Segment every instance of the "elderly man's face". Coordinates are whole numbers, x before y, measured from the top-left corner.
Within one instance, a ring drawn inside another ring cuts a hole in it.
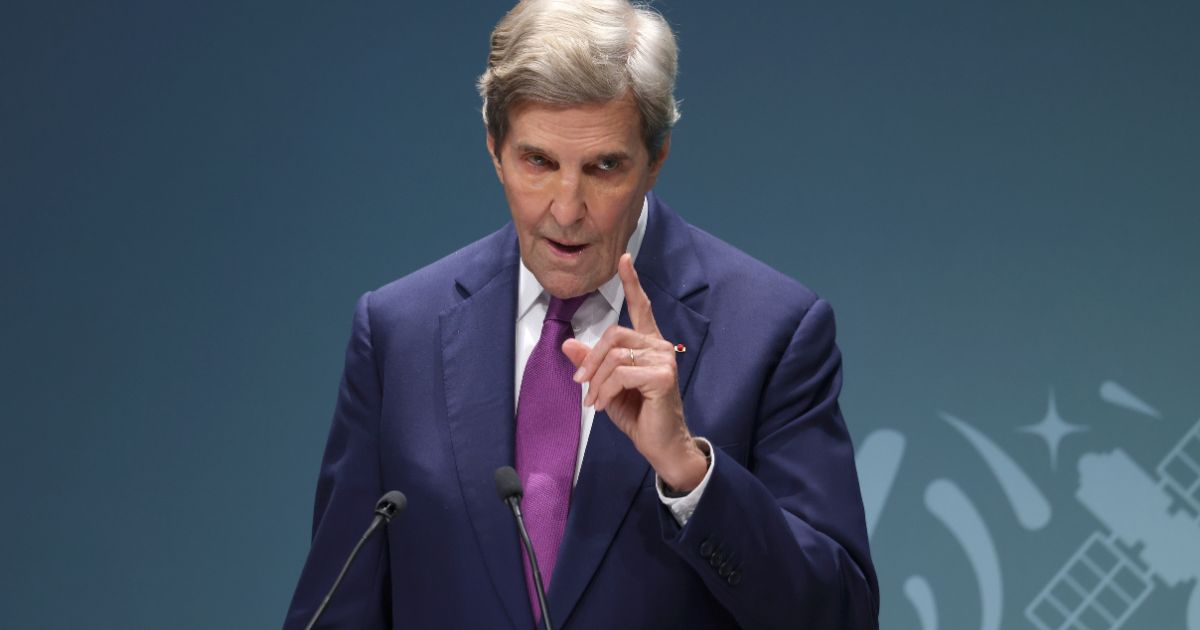
[[[499,178],[503,186],[517,232],[522,260],[548,293],[563,299],[591,292],[613,276],[637,222],[645,195],[653,185],[670,146],[668,142],[653,163],[641,137],[641,117],[631,96],[605,103],[570,106],[554,106],[536,103],[521,104],[509,113],[509,130],[497,157],[492,137],[487,142]]]

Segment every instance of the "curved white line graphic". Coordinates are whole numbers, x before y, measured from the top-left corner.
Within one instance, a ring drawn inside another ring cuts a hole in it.
[[[861,444],[856,455],[856,463],[866,518],[868,537],[873,536],[873,532],[885,505],[898,470],[905,448],[905,438],[901,433],[888,429],[881,429],[870,433]]]
[[[1200,630],[1200,583],[1192,585],[1192,591],[1188,600],[1186,616],[1187,630]]]
[[[936,601],[931,588],[923,576],[915,575],[908,577],[903,586],[906,596],[916,611],[922,630],[938,630],[938,623]]]
[[[975,573],[980,592],[981,608],[981,630],[1000,630],[1003,595],[1000,567],[994,543],[985,523],[976,508],[956,484],[946,479],[937,479],[930,483],[925,492],[925,504],[930,513],[939,519],[961,545]]]
[[[1154,418],[1161,418],[1161,413],[1115,381],[1106,381],[1101,384],[1099,392],[1101,399],[1111,404]]]
[[[1030,531],[1042,529],[1051,519],[1051,506],[1045,497],[1030,478],[1009,456],[987,437],[975,429],[969,424],[945,412],[939,412],[941,417],[964,436],[980,455],[991,470],[1005,494],[1021,526]]]

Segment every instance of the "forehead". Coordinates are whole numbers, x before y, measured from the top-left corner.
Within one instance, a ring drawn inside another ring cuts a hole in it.
[[[634,155],[641,144],[641,118],[639,110],[631,97],[626,97],[605,102],[564,105],[529,102],[520,103],[510,111],[507,143],[511,146],[530,146],[549,151],[578,152],[604,152],[619,151]]]

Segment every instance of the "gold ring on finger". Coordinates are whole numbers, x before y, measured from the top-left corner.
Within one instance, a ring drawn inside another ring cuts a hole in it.
[[[627,348],[629,353],[629,357],[631,362],[631,365],[636,366],[636,356],[635,352],[633,348]]]

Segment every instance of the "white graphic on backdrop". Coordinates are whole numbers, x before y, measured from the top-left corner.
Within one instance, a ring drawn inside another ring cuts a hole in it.
[[[1028,475],[997,445],[969,424],[946,413],[940,413],[943,419],[962,434],[981,456],[999,483],[1021,526],[1030,531],[1042,529],[1050,520],[1051,516],[1050,504]]]
[[[872,535],[895,480],[905,448],[905,438],[897,431],[884,429],[875,431],[862,441],[856,453],[856,464],[860,472],[860,485],[866,516],[868,536]]]
[[[1045,441],[1050,451],[1051,469],[1057,469],[1057,459],[1059,446],[1064,438],[1072,434],[1087,431],[1088,427],[1068,423],[1058,413],[1053,391],[1051,391],[1046,415],[1041,422],[1020,428],[1021,431],[1037,435]]]
[[[1154,408],[1143,401],[1116,382],[1106,381],[1101,385],[1100,394],[1102,400],[1123,408],[1155,418],[1161,418],[1161,414]]]
[[[1172,589],[1181,585],[1192,588],[1186,614],[1186,629],[1200,630],[1200,503],[1200,421],[1165,456],[1154,479],[1120,448],[1106,454],[1084,454],[1078,461],[1078,502],[1106,528],[1108,533],[1092,533],[1063,565],[1025,608],[1024,617],[1036,630],[1117,630],[1153,593],[1156,581]],[[967,495],[952,479],[936,478],[925,487],[924,504],[929,514],[942,524],[960,546],[974,574],[980,600],[979,630],[997,630],[1002,627],[1004,583],[1000,556],[988,523]],[[1052,520],[1053,508],[1035,482],[1002,448],[968,422],[944,412],[939,417],[974,448],[999,485],[1018,524],[1029,533],[1041,530]],[[906,452],[906,437],[896,430],[880,429],[865,437],[856,455],[867,518],[868,536],[874,537]],[[1065,437],[1090,430],[1062,419],[1051,390],[1046,414],[1040,422],[1016,429],[1042,437],[1048,447],[1052,470],[1057,469],[1058,450]],[[937,595],[925,576],[911,575],[903,581],[903,591],[923,630],[937,630],[939,622]],[[1100,398],[1109,404],[1158,419],[1161,413],[1115,382],[1107,381],[1100,386]]]
[[[923,576],[911,576],[905,581],[904,588],[905,594],[916,610],[921,626],[924,630],[938,630],[938,619],[936,605],[931,588]]]
[[[974,571],[981,598],[981,630],[999,630],[1002,613],[1003,593],[1002,577],[995,544],[985,522],[974,505],[955,483],[945,479],[937,479],[929,484],[925,493],[926,508],[945,525],[962,547]]]
[[[1153,576],[1173,588],[1200,575],[1200,421],[1178,443],[1157,468],[1159,479],[1155,480],[1119,448],[1108,454],[1086,454],[1079,460],[1080,484],[1076,497],[1112,533],[1092,535],[1026,609],[1026,616],[1040,630],[1114,630],[1120,627],[1146,599],[1154,587]],[[1193,586],[1188,612],[1188,630],[1200,630],[1200,591]],[[1142,560],[1147,569],[1143,571],[1137,559]],[[1172,513],[1172,505],[1181,507]]]

